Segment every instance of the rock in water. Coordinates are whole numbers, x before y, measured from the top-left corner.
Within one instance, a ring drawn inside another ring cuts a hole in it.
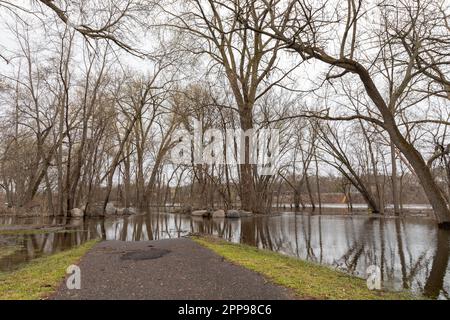
[[[227,210],[226,215],[227,218],[240,218],[240,214],[239,211],[235,210]]]
[[[115,204],[109,203],[108,203],[105,209],[105,214],[108,215],[115,215],[117,212],[117,208],[113,205]]]
[[[132,215],[137,213],[137,210],[135,208],[131,207],[123,209],[123,215]]]
[[[241,210],[239,210],[240,217],[249,217],[253,216],[253,213],[249,211]]]
[[[191,214],[192,212],[192,207],[190,205],[186,205],[179,208],[177,213],[184,214]]]
[[[207,210],[197,210],[193,211],[191,215],[194,216],[208,217],[209,215],[209,211]]]
[[[84,211],[78,208],[72,208],[74,209],[70,210],[70,217],[80,218],[84,216]]]
[[[82,227],[84,222],[82,221],[84,220],[78,217],[71,217],[73,218],[69,219],[67,226],[72,227]]]
[[[103,207],[103,205],[101,204],[91,204],[93,205],[89,205],[88,208],[87,215],[90,216],[94,216],[92,217],[99,216],[104,216]]]
[[[225,216],[225,211],[220,209],[215,211],[214,211],[212,215],[213,218],[224,218]]]

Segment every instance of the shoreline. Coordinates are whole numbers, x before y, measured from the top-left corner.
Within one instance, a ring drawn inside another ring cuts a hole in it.
[[[209,286],[211,281],[219,281],[213,285],[223,291],[223,299],[238,292],[249,297],[258,297],[265,281],[266,285],[278,290],[272,297],[314,300],[412,300],[425,298],[406,291],[397,292],[384,290],[371,291],[367,288],[366,280],[329,267],[241,244],[234,244],[217,238],[204,236],[193,236],[176,240],[159,240],[148,242],[89,241],[80,246],[51,255],[41,257],[15,271],[0,273],[0,300],[9,299],[76,299],[117,298],[129,296],[136,296],[144,299],[177,298],[179,287],[175,285],[180,280],[190,284],[193,276],[198,286],[197,293],[188,291],[182,296],[184,300],[194,299],[198,294],[208,296],[210,292],[202,285]],[[124,277],[115,285],[122,283],[115,292],[103,287],[88,279],[88,287],[76,292],[67,291],[64,285],[67,265],[78,264],[86,276],[95,275],[100,267],[104,279],[115,279],[114,276]],[[239,283],[215,276],[213,272],[223,268],[235,277],[254,277],[251,283],[257,278],[259,284],[254,287],[249,287],[244,294]],[[138,260],[124,260],[124,256],[137,254],[140,250],[144,253],[155,250],[164,251],[161,258],[135,258]],[[148,277],[146,269],[152,274],[161,268],[166,271],[154,278]],[[183,256],[183,266],[176,266],[168,262],[178,261]],[[154,281],[160,281],[164,276],[164,286],[155,286]],[[151,291],[136,289],[137,283]],[[116,271],[129,265],[126,273]],[[105,261],[110,261],[111,269],[105,268]],[[190,271],[186,274],[178,273],[181,268]],[[266,290],[265,297],[271,297],[271,290]],[[52,271],[48,272],[48,267],[52,265]],[[183,250],[189,248],[195,251]]]

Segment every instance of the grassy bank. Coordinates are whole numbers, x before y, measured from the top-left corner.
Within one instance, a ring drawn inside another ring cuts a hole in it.
[[[27,227],[21,226],[17,227],[13,226],[7,226],[5,227],[0,227],[0,235],[24,235],[41,234],[59,232],[66,232],[68,231],[63,228],[65,227],[37,227],[31,226]]]
[[[291,289],[298,298],[315,299],[404,299],[412,299],[413,297],[410,293],[404,292],[394,292],[372,291],[367,288],[365,280],[332,269],[328,267],[305,261],[285,256],[271,251],[261,250],[247,245],[235,244],[212,238],[206,237],[193,237],[193,240],[217,253],[229,261],[257,272],[263,275],[273,282]]]
[[[0,273],[0,300],[23,300],[42,299],[54,292],[57,287],[66,274],[66,269],[69,265],[76,264],[86,252],[94,246],[99,241],[93,240],[75,248],[52,255],[42,257],[32,261],[16,271],[4,273]]]

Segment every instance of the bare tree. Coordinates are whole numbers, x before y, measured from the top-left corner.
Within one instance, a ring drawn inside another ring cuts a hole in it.
[[[438,95],[442,88],[434,89],[432,84],[437,82],[442,84],[442,79],[436,81],[436,70],[432,70],[434,57],[444,54],[448,55],[448,47],[440,48],[435,55],[435,48],[448,38],[448,33],[442,33],[443,18],[437,22],[431,16],[442,16],[442,3],[433,1],[407,1],[408,3],[396,2],[395,10],[390,11],[389,1],[385,1],[378,8],[364,7],[361,1],[350,0],[343,4],[339,4],[339,9],[327,2],[310,3],[306,1],[263,1],[251,1],[249,9],[242,7],[234,11],[241,24],[249,29],[283,42],[287,48],[296,52],[305,60],[315,59],[330,67],[325,80],[331,81],[345,77],[355,78],[363,85],[365,93],[370,99],[371,103],[376,109],[378,115],[354,115],[353,118],[368,121],[382,128],[387,132],[392,142],[410,163],[424,188],[429,201],[433,208],[440,226],[447,226],[450,222],[450,212],[447,201],[435,180],[421,152],[405,137],[400,128],[394,112],[405,103],[405,98],[410,96],[411,90],[417,90],[428,79],[423,79],[424,71],[435,75],[428,80],[430,90],[425,95]],[[394,70],[396,78],[389,95],[385,98],[379,81],[382,76],[378,71],[380,65],[389,65],[389,70]],[[390,42],[396,49],[387,57],[380,59],[377,50],[365,51],[369,46],[373,48],[375,44],[382,49]],[[249,11],[264,13],[267,23],[263,25],[253,23],[244,15]],[[368,21],[365,29],[362,21],[364,17],[378,13],[383,18],[381,23]],[[326,37],[332,29],[339,30],[336,40],[336,45],[332,46],[333,41]],[[371,36],[362,38],[362,33],[372,29]],[[419,64],[426,56],[429,65]],[[413,104],[423,99],[420,95]],[[405,42],[410,50],[404,50]],[[390,37],[385,37],[387,29]],[[323,118],[327,118],[328,114],[322,114]],[[384,30],[378,32],[380,25]]]
[[[220,67],[219,72],[225,75],[234,97],[237,108],[241,128],[245,131],[254,129],[254,111],[256,102],[275,86],[282,85],[284,80],[289,76],[290,70],[286,70],[282,74],[277,76],[280,41],[264,37],[257,32],[239,27],[239,22],[235,16],[227,14],[225,8],[230,7],[235,10],[239,10],[239,3],[232,1],[206,1],[195,0],[186,2],[182,5],[181,14],[174,6],[164,7],[163,12],[169,16],[169,21],[163,22],[164,26],[180,30],[188,34],[196,42],[188,50],[197,54],[206,54]],[[249,141],[245,142],[245,158],[240,168],[240,196],[243,209],[261,212],[262,208],[258,208],[259,201],[255,198],[256,194],[254,176],[257,176],[256,169],[250,162]],[[247,11],[245,14],[247,19],[258,25],[264,21],[265,13],[256,11]]]

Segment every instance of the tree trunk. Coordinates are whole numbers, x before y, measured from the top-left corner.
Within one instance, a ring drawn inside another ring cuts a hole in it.
[[[365,87],[366,91],[379,110],[384,120],[383,125],[395,145],[406,158],[413,168],[421,184],[434,211],[439,227],[450,228],[450,212],[445,197],[433,177],[430,170],[422,156],[414,147],[411,143],[408,142],[399,130],[395,122],[395,118],[383,99],[367,71],[359,63],[356,67],[356,71],[359,75]]]
[[[126,208],[130,207],[131,201],[130,202],[131,192],[131,175],[130,170],[131,172],[130,165],[130,158],[128,155],[124,160],[124,174],[123,172],[124,178],[123,176],[124,184],[124,205]],[[126,150],[127,154],[129,154],[129,150]],[[129,149],[129,148],[130,147],[126,148]]]
[[[445,197],[433,177],[430,170],[425,161],[418,151],[403,137],[396,126],[390,121],[386,121],[386,128],[387,128],[392,140],[401,152],[405,155],[415,172],[420,181],[422,186],[433,209],[438,223],[439,227],[448,228],[450,227],[450,212]]]
[[[241,140],[241,146],[244,145],[244,159],[241,159],[240,170],[240,185],[241,193],[240,191],[241,205],[242,209],[245,210],[259,212],[261,209],[256,207],[255,188],[253,178],[253,164],[250,163],[250,154],[251,150],[250,139],[245,139],[245,143],[243,145]],[[252,107],[245,106],[240,108],[240,121],[242,130],[245,131],[253,129]]]
[[[437,244],[430,273],[424,287],[424,292],[425,296],[433,299],[437,299],[443,287],[444,280],[446,273],[449,260],[449,232],[445,230],[437,230]]]
[[[391,141],[390,146],[391,150],[392,174],[391,178],[392,182],[392,192],[393,198],[394,214],[398,216],[400,214],[399,197],[398,193],[397,172],[397,166],[395,154],[395,147],[393,143]]]

